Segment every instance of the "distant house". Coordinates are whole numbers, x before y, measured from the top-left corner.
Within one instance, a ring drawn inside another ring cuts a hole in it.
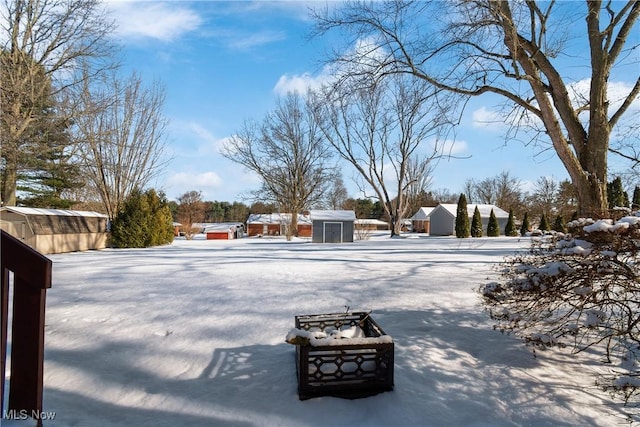
[[[389,226],[388,222],[376,219],[355,219],[355,228],[363,230],[373,230],[371,231],[380,230],[388,230]]]
[[[178,222],[174,222],[173,221],[172,226],[174,230],[174,235],[175,237],[180,236],[180,232],[182,227],[182,224]]]
[[[430,225],[430,235],[435,236],[447,236],[455,234],[455,222],[457,214],[457,204],[439,204],[429,213]],[[509,214],[495,205],[485,204],[469,204],[467,207],[467,213],[471,222],[474,213],[475,207],[478,206],[482,220],[483,233],[486,233],[488,223],[491,210],[493,209],[495,216],[498,221],[501,235],[503,234],[508,218]]]
[[[270,214],[251,214],[247,220],[247,236],[275,236],[286,235],[286,230],[291,224],[291,213],[272,213]],[[298,237],[311,237],[312,231],[311,221],[309,215],[298,214],[297,218],[298,228]]]
[[[312,242],[317,243],[332,243],[353,242],[354,238],[354,224],[356,219],[354,211],[338,210],[311,210],[310,215],[312,226]]]
[[[411,221],[412,231],[420,233],[430,233],[430,216],[431,212],[436,208],[433,207],[421,207],[410,219]]]
[[[0,212],[0,228],[17,238],[21,240],[34,249],[43,254],[61,253],[105,248],[107,243],[108,229],[108,217],[100,213],[88,211],[82,211],[17,207],[1,207]]]
[[[205,224],[204,227],[203,232],[206,236],[206,240],[231,240],[237,238],[241,238],[244,233],[244,226],[240,223],[215,223],[211,224]]]

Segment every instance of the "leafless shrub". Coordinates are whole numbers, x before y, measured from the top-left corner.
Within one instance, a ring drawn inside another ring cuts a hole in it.
[[[577,353],[587,350],[601,354],[604,362],[610,366],[609,373],[598,376],[596,384],[629,403],[639,404],[640,392],[640,369],[638,365],[640,357],[640,217],[627,216],[617,221],[582,219],[568,223],[570,232],[566,234],[558,233],[534,239],[530,252],[516,255],[504,261],[501,281],[484,284],[480,289],[484,305],[495,323],[494,328],[504,332],[515,333],[536,350],[552,347],[566,347]]]

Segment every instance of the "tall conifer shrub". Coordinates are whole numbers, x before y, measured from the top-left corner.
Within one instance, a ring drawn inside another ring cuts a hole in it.
[[[482,237],[483,235],[482,221],[480,213],[478,208],[477,205],[475,207],[471,225],[471,229],[470,232],[472,237]]]
[[[541,217],[539,226],[539,230],[544,231],[550,231],[551,229],[550,225],[545,213],[543,213]]]
[[[467,206],[466,196],[462,193],[459,198],[457,208],[455,227],[456,237],[461,238],[466,238],[470,236],[470,230]]]
[[[505,227],[505,235],[508,236],[516,236],[518,235],[518,231],[515,226],[514,218],[513,209],[509,209],[509,215],[507,223]]]
[[[493,209],[491,209],[490,215],[487,228],[487,236],[492,237],[497,237],[500,235],[500,231],[499,224],[496,217]]]
[[[112,223],[111,228],[110,242],[113,247],[126,248],[140,248],[161,245],[170,243],[173,239],[172,215],[167,201],[164,195],[156,193],[152,188],[143,193],[139,190],[134,190],[126,200],[123,206],[117,214]]]

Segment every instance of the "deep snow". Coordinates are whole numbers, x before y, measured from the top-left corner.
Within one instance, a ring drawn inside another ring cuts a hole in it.
[[[257,238],[230,241],[178,240],[166,247],[97,251],[53,255],[53,287],[47,293],[44,411],[55,411],[55,419],[44,424],[50,426],[412,426],[612,425],[625,422],[624,409],[594,385],[593,373],[602,368],[590,355],[548,350],[534,356],[517,338],[494,331],[479,302],[477,287],[498,276],[494,269],[505,256],[529,245],[528,239],[502,237],[469,239],[425,237],[393,239],[378,234],[369,240],[342,244],[312,244],[307,241]],[[347,306],[354,311],[368,311],[395,342],[395,390],[363,399],[318,398],[302,401],[297,397],[294,347],[284,341],[296,315],[341,312]],[[4,421],[2,425],[26,425]]]

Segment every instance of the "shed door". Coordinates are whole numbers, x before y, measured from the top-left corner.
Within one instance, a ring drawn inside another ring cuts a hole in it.
[[[324,243],[342,243],[342,222],[324,222]]]

